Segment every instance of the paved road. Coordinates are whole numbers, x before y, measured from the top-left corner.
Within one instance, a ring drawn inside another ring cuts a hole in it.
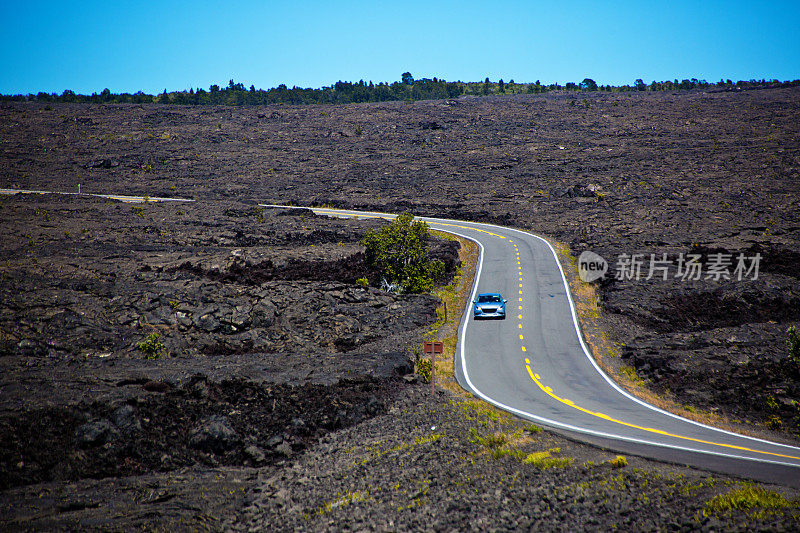
[[[99,194],[90,193],[68,192],[16,189],[4,189],[0,188],[0,195],[31,194],[54,194],[69,195],[86,196],[111,199],[129,203],[164,202],[195,202],[191,199],[158,197],[121,195]]]
[[[529,233],[497,226],[442,219],[423,218],[432,228],[456,233],[480,244],[481,256],[473,295],[482,292],[499,292],[508,299],[506,320],[474,321],[469,304],[464,312],[456,355],[457,378],[463,387],[490,403],[522,417],[553,428],[570,436],[616,450],[772,482],[800,486],[800,448],[739,435],[693,422],[650,406],[619,388],[595,364],[580,336],[572,300],[554,251],[544,240]],[[344,217],[393,217],[385,214],[314,208],[315,213]]]

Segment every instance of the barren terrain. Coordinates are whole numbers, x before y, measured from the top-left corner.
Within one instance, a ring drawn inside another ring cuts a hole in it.
[[[604,463],[614,455],[524,428],[523,423],[474,409],[470,401],[447,391],[431,405],[412,375],[413,349],[436,320],[436,297],[398,296],[355,284],[366,272],[358,239],[378,222],[331,220],[303,211],[260,209],[258,203],[327,205],[468,219],[520,227],[568,244],[573,254],[592,249],[611,262],[610,276],[598,285],[601,326],[620,354],[611,367],[630,367],[649,388],[682,404],[792,441],[800,431],[800,369],[788,359],[786,328],[800,322],[800,89],[731,92],[573,93],[340,106],[213,107],[13,104],[0,107],[0,187],[167,196],[197,199],[197,203],[132,205],[81,196],[18,196],[1,198],[0,333],[0,504],[3,528],[264,527],[323,529],[372,525],[382,528],[452,528],[589,527],[679,528],[797,527],[791,512],[755,518],[739,514],[703,519],[704,503],[737,482],[634,458],[619,470]],[[614,280],[615,259],[621,254],[700,255],[706,268],[713,253],[762,254],[758,278],[685,281],[679,278]],[[544,469],[521,463],[517,455],[558,448],[571,465]],[[512,435],[516,453],[495,453],[469,430]],[[431,250],[456,272],[455,245],[437,240]],[[137,345],[156,332],[164,347],[151,359]]]

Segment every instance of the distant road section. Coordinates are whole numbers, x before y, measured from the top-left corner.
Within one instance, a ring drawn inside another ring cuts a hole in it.
[[[86,193],[72,192],[47,191],[37,190],[11,189],[0,189],[0,195],[31,194],[57,194],[79,196],[97,197],[116,200],[128,203],[163,202],[193,202],[196,201],[192,199],[157,197],[141,196],[114,195]]]

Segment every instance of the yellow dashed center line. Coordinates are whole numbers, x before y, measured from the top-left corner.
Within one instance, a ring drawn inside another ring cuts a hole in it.
[[[543,391],[556,400],[578,410],[593,416],[622,425],[652,433],[709,445],[762,454],[792,459],[796,459],[800,460],[800,457],[758,450],[740,446],[709,441],[670,433],[658,429],[645,427],[615,419],[606,414],[589,410],[575,404],[570,400],[555,395],[551,387],[543,385],[540,380],[540,376],[532,371],[531,364],[529,359],[525,359],[527,370],[531,378],[539,387]]]

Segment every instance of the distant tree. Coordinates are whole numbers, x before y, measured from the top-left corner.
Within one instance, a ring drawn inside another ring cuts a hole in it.
[[[484,82],[483,87],[483,94],[486,95],[490,94],[491,88],[491,86],[489,78],[487,77]]]
[[[410,85],[414,83],[414,79],[410,72],[404,72],[402,75],[401,79],[402,83],[406,85]]]
[[[585,78],[580,84],[580,88],[583,90],[593,91],[597,91],[598,87],[596,83],[593,79],[587,78]]]
[[[214,93],[215,93],[219,92],[220,88],[218,85],[214,84],[210,86],[209,91],[209,92]]]
[[[505,93],[505,85],[503,79],[501,78],[498,83],[498,89],[500,93]]]
[[[646,90],[647,86],[646,85],[641,78],[635,80],[634,84],[634,88],[639,91],[643,91]]]

